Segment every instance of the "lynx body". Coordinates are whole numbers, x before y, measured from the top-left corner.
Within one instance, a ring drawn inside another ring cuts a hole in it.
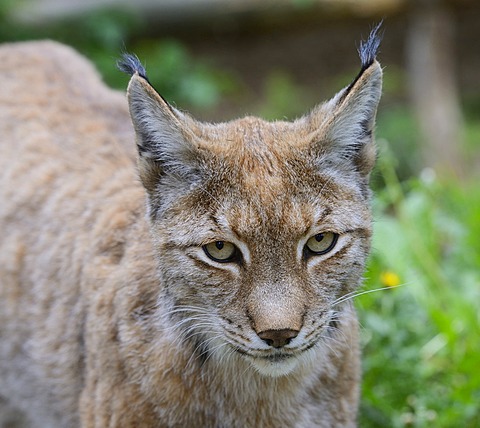
[[[128,92],[131,121],[125,96],[106,88],[88,62],[69,48],[50,42],[3,45],[0,56],[0,398],[25,414],[32,427],[327,427],[355,427],[360,379],[357,319],[350,301],[342,299],[359,286],[370,244],[371,226],[368,178],[376,156],[372,133],[381,87],[381,69],[375,58],[378,41],[375,32],[360,48],[362,68],[354,82],[329,101],[295,122],[267,122],[250,117],[219,124],[203,124],[172,107],[154,91],[136,57],[126,56],[120,67],[132,75]]]

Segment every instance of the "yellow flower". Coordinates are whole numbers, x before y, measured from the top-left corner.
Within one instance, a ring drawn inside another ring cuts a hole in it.
[[[383,271],[380,278],[383,285],[384,285],[388,287],[395,287],[399,285],[400,283],[400,278],[395,272],[389,271]]]

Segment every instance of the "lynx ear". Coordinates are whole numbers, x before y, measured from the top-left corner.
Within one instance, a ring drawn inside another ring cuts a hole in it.
[[[199,178],[198,163],[198,151],[193,142],[193,135],[189,127],[192,120],[170,105],[158,94],[148,81],[145,70],[136,56],[126,54],[118,64],[119,68],[132,76],[127,91],[130,112],[136,135],[139,156],[138,160],[140,177],[144,186],[149,193],[153,193],[157,187],[161,179],[166,176],[178,178],[191,184]]]
[[[319,125],[322,129],[323,138],[321,150],[322,160],[343,167],[351,169],[352,165],[363,176],[367,178],[374,165],[376,157],[376,150],[373,135],[376,113],[382,90],[382,68],[375,58],[380,43],[380,39],[377,34],[380,24],[371,33],[367,41],[361,43],[359,50],[362,66],[360,73],[350,85],[341,91],[331,100],[312,113],[314,123],[316,115],[323,122]]]

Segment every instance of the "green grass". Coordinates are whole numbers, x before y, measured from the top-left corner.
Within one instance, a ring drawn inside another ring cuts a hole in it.
[[[364,375],[361,412],[361,427],[480,427],[480,268],[480,188],[477,183],[444,182],[426,171],[423,179],[414,179],[402,184],[397,180],[389,150],[384,150],[378,169],[387,186],[375,198],[375,219],[373,248],[365,286],[367,290],[385,286],[385,272],[390,272],[403,286],[361,296],[356,299],[362,325]]]

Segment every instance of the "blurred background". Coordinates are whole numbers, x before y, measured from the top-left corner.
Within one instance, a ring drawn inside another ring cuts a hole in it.
[[[360,65],[356,50],[361,39],[367,37],[373,25],[383,19],[384,36],[379,56],[385,72],[384,93],[377,119],[378,164],[373,174],[375,231],[372,253],[362,295],[355,298],[361,317],[364,372],[360,427],[480,427],[480,25],[480,1],[474,0],[85,0],[0,0],[0,42],[50,38],[69,44],[94,61],[109,86],[124,90],[129,79],[115,68],[115,61],[123,51],[135,52],[146,66],[150,80],[169,102],[203,120],[222,121],[249,114],[271,119],[294,119],[337,92],[356,76]]]

